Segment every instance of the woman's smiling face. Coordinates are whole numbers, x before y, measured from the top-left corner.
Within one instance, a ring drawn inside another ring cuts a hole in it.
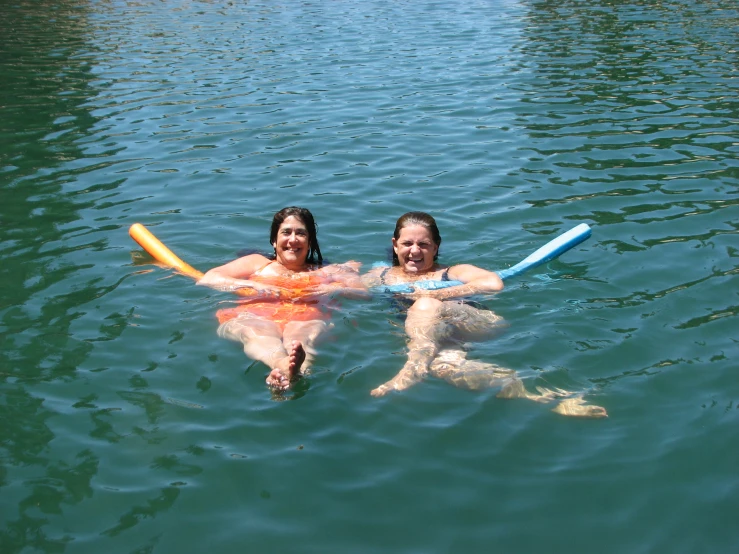
[[[283,221],[278,230],[274,244],[276,259],[281,264],[289,269],[299,269],[304,265],[309,252],[310,242],[309,234],[304,223],[298,218],[294,216],[289,216]]]
[[[401,229],[398,239],[392,238],[393,248],[398,258],[400,266],[406,273],[421,274],[430,270],[434,267],[434,259],[438,251],[438,246],[434,241],[432,236],[428,228],[422,225],[409,225]]]

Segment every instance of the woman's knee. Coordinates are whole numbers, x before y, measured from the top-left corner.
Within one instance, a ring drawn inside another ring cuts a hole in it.
[[[295,322],[291,322],[286,325],[283,335],[283,339],[287,342],[294,340],[298,340],[304,343],[304,347],[306,342],[311,343],[315,341],[318,337],[330,328],[330,324],[325,321],[319,320],[310,320],[312,321]]]
[[[237,318],[221,325],[218,330],[218,335],[224,338],[244,343],[248,341],[272,338],[279,338],[281,334],[280,330],[274,323],[257,319]]]
[[[443,304],[440,300],[428,297],[423,297],[416,300],[413,305],[409,308],[408,313],[411,314],[433,314],[439,312]]]

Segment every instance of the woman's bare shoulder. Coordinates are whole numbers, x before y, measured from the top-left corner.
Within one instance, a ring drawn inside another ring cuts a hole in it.
[[[250,254],[234,260],[211,270],[230,277],[239,278],[247,277],[262,269],[271,263],[271,260],[260,254]]]
[[[327,273],[350,272],[358,273],[362,265],[361,262],[351,260],[346,262],[335,264],[331,264],[323,266],[318,269],[319,271],[323,271]]]

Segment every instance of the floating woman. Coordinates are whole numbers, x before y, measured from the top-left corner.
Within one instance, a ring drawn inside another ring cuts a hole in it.
[[[394,266],[372,269],[363,280],[370,288],[418,283],[422,281],[459,281],[457,285],[438,289],[417,287],[413,292],[395,296],[396,300],[407,309],[405,327],[409,342],[407,360],[398,374],[390,380],[371,391],[372,396],[382,396],[389,392],[407,389],[428,376],[437,377],[459,387],[475,390],[498,386],[503,387],[497,396],[505,398],[524,398],[540,402],[549,402],[555,399],[561,400],[553,410],[561,415],[598,418],[608,416],[603,407],[586,404],[582,396],[559,389],[538,388],[538,393],[528,392],[513,370],[502,368],[495,365],[467,359],[464,351],[454,346],[461,341],[484,340],[504,324],[502,318],[483,306],[459,300],[465,296],[497,292],[503,289],[503,282],[497,274],[469,264],[463,264],[446,267],[437,264],[441,236],[433,217],[423,212],[408,212],[398,219],[392,240]]]
[[[267,365],[271,369],[266,381],[269,386],[279,390],[285,390],[297,376],[308,371],[316,354],[315,343],[331,326],[330,320],[331,298],[337,295],[356,298],[366,298],[369,294],[360,279],[356,263],[323,266],[314,217],[308,209],[297,207],[287,207],[276,213],[271,224],[270,241],[274,250],[274,257],[251,254],[210,270],[196,283],[219,290],[230,291],[246,288],[256,291],[235,307],[219,310],[216,314],[220,324],[218,335],[242,343],[246,355]]]

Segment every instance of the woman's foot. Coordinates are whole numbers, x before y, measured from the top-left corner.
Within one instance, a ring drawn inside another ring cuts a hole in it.
[[[288,388],[291,381],[299,376],[301,367],[306,358],[306,353],[301,343],[297,340],[293,340],[289,351],[286,356],[279,360],[268,376],[266,380],[267,385],[278,390],[284,390]]]
[[[580,396],[564,400],[557,405],[552,411],[559,414],[572,417],[600,418],[604,418],[608,417],[606,410],[602,407],[593,405],[586,404],[584,399]]]
[[[606,410],[603,407],[587,404],[581,394],[570,398],[565,398],[573,394],[569,391],[557,388],[551,388],[537,387],[538,394],[532,393],[526,390],[522,381],[518,379],[514,379],[509,383],[496,395],[501,398],[522,398],[545,403],[558,398],[564,398],[552,411],[565,416],[574,417],[597,418],[604,418],[608,417]]]

